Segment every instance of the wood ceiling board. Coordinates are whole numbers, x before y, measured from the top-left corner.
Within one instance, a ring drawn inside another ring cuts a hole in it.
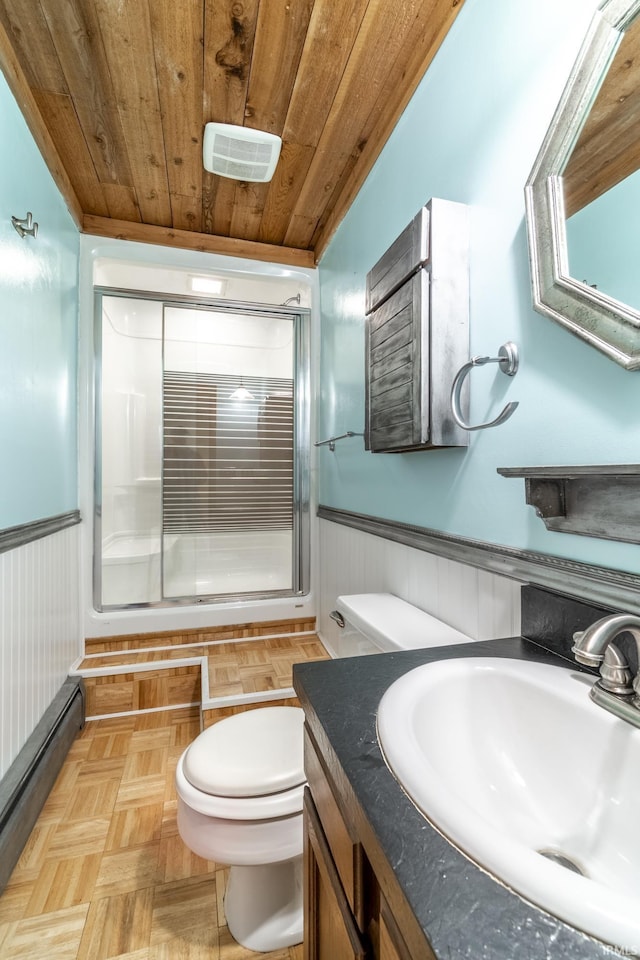
[[[74,108],[69,96],[36,89],[34,95],[40,114],[47,117],[47,123],[55,141],[60,144],[63,152],[61,159],[65,169],[72,169],[74,181],[73,186],[83,212],[99,216],[109,216],[109,210],[102,186],[97,179],[95,168]]]
[[[289,109],[289,88],[296,89],[296,79],[303,67],[295,68],[300,60],[314,22],[313,17],[309,28],[308,14],[312,6],[312,1],[292,11],[292,5],[287,2],[269,8],[269,17],[273,16],[273,9],[280,11],[278,21],[267,31],[261,30],[261,37],[271,36],[272,41],[255,50],[251,65],[252,76],[258,75],[260,83],[260,104],[253,88],[249,86],[246,110],[246,125],[281,135]],[[265,185],[237,183],[235,188],[229,235],[268,242],[283,242],[287,224],[279,227],[271,222],[269,215],[273,209],[274,197],[278,196],[280,213],[288,220],[295,201],[295,195],[291,187],[297,180],[284,168],[291,165],[292,157],[301,157],[284,144],[273,181]],[[264,80],[266,74],[272,89],[270,97],[265,93]],[[313,12],[320,6],[320,0],[316,0]],[[288,184],[288,190],[282,191],[283,182]],[[287,69],[282,73],[282,63],[287,63]],[[307,162],[303,168],[303,176],[308,168]],[[278,96],[274,97],[273,88],[278,90]]]
[[[150,7],[153,33],[156,69],[158,80],[169,185],[170,193],[182,196],[201,196],[203,171],[202,162],[202,139],[203,129],[202,106],[203,68],[203,15],[202,0],[154,0]]]
[[[401,5],[390,5],[380,0],[371,0],[354,44],[332,107],[331,114],[324,127],[309,173],[294,209],[294,217],[285,237],[286,244],[298,247],[309,247],[318,223],[352,154],[356,157],[361,137],[362,127],[376,106],[384,80],[402,51],[412,43],[412,29],[417,11],[425,0],[407,0]]]
[[[259,7],[257,28],[251,61],[247,102],[245,110],[245,125],[281,136],[301,56],[313,6],[313,0],[264,0]]]
[[[230,229],[230,237],[243,238],[258,241],[264,207],[269,189],[269,183],[245,182],[237,182],[234,199]]]
[[[100,182],[132,186],[132,178],[123,134],[115,101],[115,96],[101,38],[96,12],[92,3],[81,0],[66,0],[65,4],[57,0],[40,0],[42,8],[84,133]]]
[[[205,0],[204,92],[203,109],[205,122],[214,121],[242,125],[244,121],[251,59],[257,22],[258,0]]]
[[[109,212],[109,216],[116,220],[124,220],[142,222],[142,217],[137,202],[136,196],[132,188],[127,186],[111,183],[103,183],[101,186],[105,196]]]
[[[259,235],[260,240],[283,244],[295,206],[308,174],[317,144],[328,117],[355,38],[361,25],[368,0],[361,0],[357,3],[340,5],[337,12],[331,0],[316,0],[313,10],[284,126],[282,153],[268,194]]]
[[[63,198],[74,221],[79,227],[83,220],[83,210],[50,132],[44,121],[34,96],[26,80],[4,26],[0,25],[0,67],[33,137]],[[14,215],[20,216],[19,212]]]
[[[299,236],[301,237],[312,236],[317,226],[317,219],[308,217],[302,214],[293,214],[291,218],[284,242],[287,244],[291,242],[286,238],[291,237]],[[314,262],[317,262],[315,257],[314,253]]]
[[[306,268],[314,268],[313,251],[283,247],[231,238],[179,230],[140,223],[89,216],[84,216],[83,221],[83,232],[92,235],[187,249],[209,253],[213,253]]]
[[[230,235],[237,182],[229,179],[205,173],[203,180],[203,229],[205,233],[209,233],[224,237]]]
[[[355,0],[337,5],[332,0],[316,0],[311,17],[303,50],[284,125],[283,140],[302,146],[316,147],[332,106],[353,46],[361,26],[369,0]]]
[[[69,93],[62,69],[39,0],[5,0],[0,6],[0,19],[15,46],[26,79],[31,87],[62,94]]]
[[[295,143],[290,143],[284,140],[280,158],[270,185],[260,227],[259,240],[270,243],[283,244],[295,202],[301,190],[315,151],[314,146],[305,146]]]
[[[188,196],[187,197],[175,194],[171,194],[170,199],[172,215],[172,223],[177,229],[198,232],[202,232],[202,202],[200,197]]]
[[[124,137],[127,145],[128,158],[136,191],[137,208],[144,222],[168,226],[172,225],[172,206],[170,202],[162,122],[157,82],[155,77],[152,32],[147,0],[122,0],[116,5],[106,0],[96,0],[96,10]]]

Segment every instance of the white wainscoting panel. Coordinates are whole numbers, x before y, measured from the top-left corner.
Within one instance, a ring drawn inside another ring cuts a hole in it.
[[[320,551],[319,574],[318,631],[330,649],[334,649],[340,628],[328,617],[338,595],[370,592],[389,592],[411,603],[476,640],[520,635],[520,582],[464,564],[450,560],[321,518],[319,522]]]
[[[4,775],[56,694],[80,653],[79,540],[80,523],[0,554],[0,779]]]

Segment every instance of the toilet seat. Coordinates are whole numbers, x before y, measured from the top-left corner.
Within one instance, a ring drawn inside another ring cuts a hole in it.
[[[226,819],[265,819],[286,816],[301,810],[305,778],[303,763],[303,730],[304,712],[298,707],[283,707],[279,706],[254,709],[224,719],[202,732],[181,756],[176,772],[176,784],[179,793],[187,804],[204,815]]]
[[[176,771],[176,787],[179,795],[189,807],[205,816],[229,820],[264,820],[289,816],[302,810],[305,782],[285,791],[252,797],[221,797],[206,793],[193,786],[187,779],[184,773],[185,750],[178,763]]]

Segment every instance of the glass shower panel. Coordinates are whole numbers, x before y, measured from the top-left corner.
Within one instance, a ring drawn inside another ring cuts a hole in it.
[[[101,502],[96,524],[96,550],[100,558],[100,577],[96,577],[97,606],[122,606],[159,601],[161,597],[161,526],[162,518],[161,473],[162,453],[160,432],[162,387],[162,304],[149,300],[104,295],[98,315],[101,319],[100,393],[98,399],[97,446],[100,453],[97,465],[97,484]]]
[[[293,592],[294,581],[294,317],[238,313],[166,305],[164,310],[162,515],[163,531],[163,592],[165,597],[261,595]]]

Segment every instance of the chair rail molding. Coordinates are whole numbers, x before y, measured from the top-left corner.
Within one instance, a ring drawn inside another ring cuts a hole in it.
[[[34,541],[51,535],[81,522],[80,510],[74,510],[66,513],[14,526],[0,530],[0,553],[15,549]]]
[[[357,513],[320,504],[317,513],[319,518],[352,527],[358,530],[452,560],[489,571],[519,581],[528,582],[558,590],[558,585],[562,583],[562,593],[581,598],[613,608],[640,614],[640,576],[623,571],[589,564],[545,554],[443,533],[432,529]]]

